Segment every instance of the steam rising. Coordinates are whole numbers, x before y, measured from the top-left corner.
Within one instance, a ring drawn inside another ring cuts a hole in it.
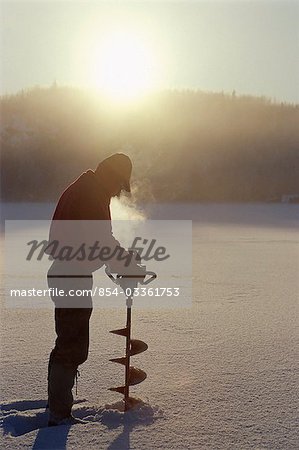
[[[112,220],[123,220],[142,221],[146,219],[145,213],[137,206],[133,199],[125,196],[121,196],[120,198],[113,198],[111,201],[111,212]]]
[[[129,248],[137,232],[138,224],[146,219],[145,213],[140,209],[138,207],[134,200],[134,197],[128,197],[122,194],[120,198],[113,198],[110,205],[112,222],[113,233],[115,237],[119,240],[124,247]]]

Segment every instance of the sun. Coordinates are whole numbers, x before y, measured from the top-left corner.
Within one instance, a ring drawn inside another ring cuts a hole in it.
[[[125,32],[119,32],[108,35],[95,46],[91,59],[91,77],[93,86],[107,97],[116,101],[128,101],[139,97],[154,87],[154,68],[152,51],[139,36]]]

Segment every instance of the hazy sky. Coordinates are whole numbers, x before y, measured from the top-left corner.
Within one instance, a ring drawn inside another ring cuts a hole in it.
[[[63,2],[54,0],[30,2],[1,1],[1,93],[10,93],[36,85],[50,85],[56,80],[58,84],[89,85],[94,77],[93,59],[102,39],[119,28],[132,34],[142,41],[151,53],[152,73],[157,87],[197,88],[210,91],[235,91],[240,94],[264,95],[284,101],[299,102],[299,1],[212,1],[206,2],[185,0],[180,2],[140,1],[131,2],[97,1],[71,1]]]

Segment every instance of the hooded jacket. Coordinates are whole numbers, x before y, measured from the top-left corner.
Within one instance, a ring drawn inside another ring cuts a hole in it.
[[[60,275],[84,275],[89,274],[103,266],[105,260],[99,258],[91,260],[88,257],[89,248],[97,242],[100,247],[106,247],[110,249],[112,254],[121,252],[124,257],[129,254],[120,245],[113,235],[111,223],[110,204],[110,197],[98,177],[92,170],[89,170],[78,177],[73,183],[68,186],[59,199],[52,220],[49,237],[49,245],[45,252],[54,258],[54,262],[49,272],[51,276]],[[116,272],[125,271],[124,266],[124,262],[114,257],[108,261],[111,269]],[[59,243],[56,245],[50,245],[53,243]],[[76,258],[72,257],[77,253]]]
[[[110,207],[110,198],[97,175],[91,169],[82,174],[71,184],[67,187],[60,197],[53,216],[53,220],[111,220]]]

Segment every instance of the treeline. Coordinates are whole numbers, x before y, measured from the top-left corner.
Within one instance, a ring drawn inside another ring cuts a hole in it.
[[[299,193],[299,106],[273,102],[266,98],[230,95],[219,93],[206,93],[199,91],[167,91],[158,93],[131,107],[113,107],[97,96],[82,90],[53,85],[50,89],[37,88],[1,98],[1,187],[2,201],[27,201],[55,200],[63,188],[83,171],[89,168],[94,168],[101,159],[115,151],[124,151],[131,155],[134,161],[134,179],[137,198],[144,200],[211,201],[264,201],[279,200],[283,194]]]

